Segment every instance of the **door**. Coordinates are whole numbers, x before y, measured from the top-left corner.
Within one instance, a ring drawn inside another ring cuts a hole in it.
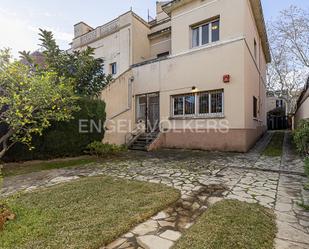
[[[157,131],[159,128],[160,117],[159,110],[159,93],[152,93],[150,94],[146,94],[137,96],[137,111],[136,109],[137,117],[137,122],[141,121],[145,122],[146,130],[146,132],[150,132]]]

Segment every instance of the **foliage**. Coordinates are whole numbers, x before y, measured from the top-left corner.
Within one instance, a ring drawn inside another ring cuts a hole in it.
[[[116,154],[120,152],[125,151],[127,150],[126,146],[120,146],[113,144],[105,143],[104,145],[102,142],[96,141],[94,142],[93,142],[87,146],[88,151],[87,151],[90,155],[94,155],[100,157],[113,154]]]
[[[234,248],[259,249],[269,249],[274,248],[274,240],[277,232],[274,212],[258,204],[252,204],[235,200],[225,200],[217,203],[205,212],[191,228],[186,231],[181,239],[176,244],[173,248],[178,249],[230,249]]]
[[[42,72],[39,74],[31,70],[31,68],[19,62],[15,62],[11,63],[7,62],[7,55],[0,57],[1,64],[4,65],[0,69],[0,88],[1,92],[0,101],[1,110],[0,117],[0,125],[7,127],[1,131],[0,142],[1,151],[0,158],[17,142],[29,145],[30,146],[33,134],[41,135],[43,130],[49,127],[52,120],[57,121],[64,121],[72,118],[72,113],[79,109],[75,104],[77,98],[74,93],[71,81],[62,77],[58,77],[56,73],[47,71]]]
[[[84,158],[85,157],[81,158],[65,159],[46,161],[40,162],[34,162],[32,161],[24,163],[10,164],[4,165],[3,170],[3,175],[4,177],[20,175],[25,174],[47,170],[65,168],[87,165],[98,161],[98,159],[90,157]]]
[[[39,34],[45,62],[43,66],[35,63],[32,59],[30,53],[25,51],[21,52],[22,58],[27,61],[36,70],[50,70],[56,72],[59,77],[64,77],[73,81],[74,87],[76,94],[84,96],[98,96],[105,85],[111,80],[111,76],[106,76],[103,70],[104,64],[103,59],[94,59],[94,49],[89,47],[84,50],[78,51],[70,51],[70,52],[61,50],[54,39],[52,32],[40,29],[40,33]]]
[[[298,126],[294,132],[293,137],[294,135],[294,141],[296,145],[298,152],[305,155],[307,154],[308,156],[309,152],[309,119],[304,119],[299,122]]]
[[[11,52],[9,48],[3,48],[5,49],[0,49],[0,70],[2,70],[5,66],[9,64],[11,59]]]
[[[20,197],[11,202],[10,206],[18,218],[14,221],[6,224],[5,228],[0,237],[0,244],[2,249],[30,248],[35,249],[47,248],[52,249],[66,249],[70,248],[79,249],[91,249],[103,247],[127,232],[136,225],[146,220],[161,210],[167,207],[176,201],[180,196],[179,191],[161,184],[157,184],[133,181],[129,181],[110,177],[88,177],[78,180],[30,193],[21,194]]]
[[[102,141],[104,134],[104,130],[99,130],[93,129],[92,132],[86,133],[79,133],[79,124],[80,120],[91,120],[96,124],[101,124],[102,128],[105,121],[105,103],[100,100],[95,100],[87,98],[80,98],[77,103],[81,110],[73,113],[73,117],[70,121],[62,122],[52,122],[50,127],[45,130],[42,134],[42,136],[33,136],[33,150],[29,152],[28,148],[19,144],[18,144],[12,148],[4,159],[6,161],[19,161],[39,159],[47,159],[63,157],[69,157],[78,156],[83,154],[88,144],[94,141]]]
[[[278,18],[268,23],[268,31],[272,58],[272,62],[268,67],[268,89],[274,92],[278,98],[284,99],[287,105],[287,110],[289,113],[293,113],[297,99],[299,95],[299,91],[306,79],[305,78],[309,70],[309,51],[308,47],[309,37],[309,12],[294,6],[291,6],[287,9],[283,10]]]

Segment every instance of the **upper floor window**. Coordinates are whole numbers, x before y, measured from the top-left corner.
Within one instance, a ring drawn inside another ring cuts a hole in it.
[[[282,108],[284,105],[283,100],[276,100],[276,108]]]
[[[220,37],[220,20],[218,19],[213,21],[205,23],[201,25],[192,27],[192,47],[196,47],[204,45],[213,42],[219,41]]]
[[[118,74],[117,73],[117,63],[116,62],[111,64],[110,65],[110,70],[112,75]]]
[[[170,52],[166,51],[168,52],[162,52],[164,53],[157,54],[157,58],[159,58],[166,57],[170,55]]]

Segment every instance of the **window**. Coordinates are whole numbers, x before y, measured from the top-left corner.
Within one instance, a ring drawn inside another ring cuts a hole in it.
[[[210,109],[209,101],[210,97],[209,99],[209,93],[207,93],[203,92],[205,93],[200,93],[199,96],[199,114],[208,114]]]
[[[220,37],[220,20],[215,20],[192,28],[192,47],[196,47],[200,46],[213,42],[219,41]]]
[[[188,95],[184,97],[185,103],[185,113],[183,114],[188,115],[194,115],[195,113],[195,94],[190,94],[192,95]]]
[[[164,53],[157,54],[157,58],[160,58],[169,56],[170,52],[166,51],[168,52],[162,52]]]
[[[257,58],[257,43],[255,39],[254,40],[254,56],[256,60]]]
[[[222,92],[214,92],[210,94],[211,102],[211,113],[222,113],[223,109],[222,102]]]
[[[110,70],[112,75],[118,74],[117,73],[117,63],[116,62],[111,64],[110,65],[110,69],[112,70]]]
[[[181,116],[194,116],[198,117],[203,116],[210,116],[208,117],[217,116],[223,116],[223,90],[217,90],[215,91],[209,91],[205,92],[193,93],[182,95],[176,96],[172,96],[172,102],[173,110],[172,112],[174,117]]]
[[[178,96],[180,97],[175,97],[173,98],[174,106],[174,116],[184,115],[184,100],[183,96]]]
[[[146,117],[146,111],[147,97],[146,95],[142,95],[137,97],[137,120],[141,120],[145,121]]]
[[[283,106],[283,100],[276,100],[276,108],[282,108]]]
[[[256,118],[257,118],[258,114],[258,101],[256,97],[254,95],[253,100],[253,117]]]

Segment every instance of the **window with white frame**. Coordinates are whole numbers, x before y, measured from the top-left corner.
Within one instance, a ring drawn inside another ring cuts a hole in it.
[[[220,21],[221,20],[217,19],[212,21],[204,23],[204,24],[192,27],[192,47],[196,47],[200,46],[214,42],[219,41],[220,37]]]
[[[224,97],[223,90],[216,90],[214,91],[210,91],[195,93],[191,93],[182,95],[172,96],[172,116],[175,117],[194,116],[192,117],[210,116],[208,117],[217,116],[222,116],[223,114]]]

